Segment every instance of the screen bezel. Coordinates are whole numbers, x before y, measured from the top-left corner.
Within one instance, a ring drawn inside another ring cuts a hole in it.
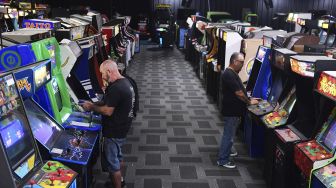
[[[328,116],[328,120],[324,123],[323,127],[325,127],[324,130],[322,130],[317,139],[317,142],[323,146],[326,150],[332,153],[334,153],[336,149],[336,147],[334,148],[329,148],[325,143],[323,140],[325,138],[324,135],[327,135],[332,127],[330,126],[335,125],[336,127],[336,115],[334,114],[333,113],[334,110],[333,109],[329,118]]]
[[[31,98],[29,98],[25,100],[28,100],[33,103],[33,106],[34,104],[36,108],[37,108],[42,112],[43,112],[46,117],[47,118],[53,122],[53,124],[54,122],[57,127],[58,125],[58,128],[62,131],[64,131],[64,128],[61,126],[60,125],[52,116],[48,114],[49,113],[45,111],[36,101]],[[48,145],[53,146],[56,142],[58,139],[57,137],[54,141],[54,142],[49,143]],[[52,147],[48,148],[50,147],[46,147],[48,146],[41,143],[43,145],[49,150],[51,150]],[[58,135],[58,138],[60,135],[62,134]],[[29,119],[28,120],[29,122]]]

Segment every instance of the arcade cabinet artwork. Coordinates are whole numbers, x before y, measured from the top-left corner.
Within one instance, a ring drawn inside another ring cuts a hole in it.
[[[25,105],[29,123],[30,123],[33,134],[38,143],[39,149],[41,152],[42,158],[46,160],[51,159],[60,161],[69,166],[78,172],[79,172],[79,185],[83,187],[90,185],[92,178],[92,171],[91,167],[94,162],[93,154],[96,149],[96,144],[98,136],[95,132],[78,131],[74,129],[65,130],[45,111],[33,100],[34,93],[36,92],[52,79],[51,76],[50,60],[48,60],[15,70],[15,76],[17,80],[17,85],[20,86],[20,92],[24,100],[24,105]],[[28,90],[21,82],[25,82],[31,86]]]
[[[1,111],[0,126],[0,134],[1,138],[0,145],[0,165],[1,169],[0,174],[2,178],[0,182],[0,187],[12,188],[25,187],[23,188],[38,187],[49,187],[76,188],[76,179],[77,173],[60,163],[53,161],[48,161],[47,163],[43,164],[32,133],[25,111],[22,101],[18,93],[13,76],[12,74],[0,75],[0,106]]]

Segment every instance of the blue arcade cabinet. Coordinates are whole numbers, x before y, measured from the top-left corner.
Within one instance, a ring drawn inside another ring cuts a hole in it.
[[[94,154],[98,151],[97,143],[98,139],[98,134],[94,132],[90,132],[74,129],[65,129],[36,102],[33,97],[35,93],[52,79],[51,72],[51,60],[45,60],[34,64],[14,70],[14,73],[18,87],[23,99],[29,122],[31,126],[32,132],[37,142],[42,155],[42,159],[47,160],[51,159],[54,160],[59,161],[70,167],[79,173],[78,183],[79,187],[89,187],[92,183],[92,168],[95,162],[95,158]]]
[[[264,46],[260,46],[257,52],[256,56],[255,61],[252,68],[251,67],[251,72],[250,77],[248,81],[247,87],[248,95],[250,92],[250,97],[259,98],[266,100],[269,96],[272,84],[271,65],[271,48],[266,47]],[[263,153],[263,147],[259,147],[263,144],[263,140],[258,138],[264,138],[263,126],[258,126],[252,123],[251,115],[248,112],[245,117],[244,128],[244,137],[249,149],[249,155],[252,157],[262,157]]]

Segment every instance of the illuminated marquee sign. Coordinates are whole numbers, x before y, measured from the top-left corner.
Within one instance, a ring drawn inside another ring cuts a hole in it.
[[[334,100],[336,100],[336,71],[331,71],[333,72],[323,72],[320,77],[317,86],[317,90],[321,93],[333,99]]]
[[[301,62],[300,62],[295,59],[290,58],[292,59],[290,59],[291,66],[291,70],[296,73],[300,75],[310,77],[314,77],[314,74],[315,68],[313,63]]]
[[[35,19],[37,20],[23,20],[23,21],[22,27],[25,28],[44,29],[59,29],[61,26],[60,22],[56,21],[43,20],[39,20]]]

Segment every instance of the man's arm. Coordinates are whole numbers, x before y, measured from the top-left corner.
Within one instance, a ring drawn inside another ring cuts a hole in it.
[[[93,104],[92,108],[92,112],[93,111],[106,116],[111,116],[113,113],[115,108],[114,107],[110,107],[106,105],[100,106]]]
[[[93,111],[106,116],[111,116],[113,113],[115,108],[114,107],[110,107],[106,105],[104,105],[100,106],[90,102],[86,102],[83,104],[83,108],[87,111]]]
[[[254,99],[252,99],[250,100],[245,94],[242,90],[239,90],[235,92],[235,95],[242,101],[248,105],[254,105],[259,103],[259,101]]]
[[[242,101],[248,105],[251,105],[251,101],[249,99],[244,93],[242,90],[239,90],[235,92],[235,95]]]
[[[93,104],[99,106],[103,106],[104,104],[104,102],[102,101],[96,101],[98,102],[94,102]]]

